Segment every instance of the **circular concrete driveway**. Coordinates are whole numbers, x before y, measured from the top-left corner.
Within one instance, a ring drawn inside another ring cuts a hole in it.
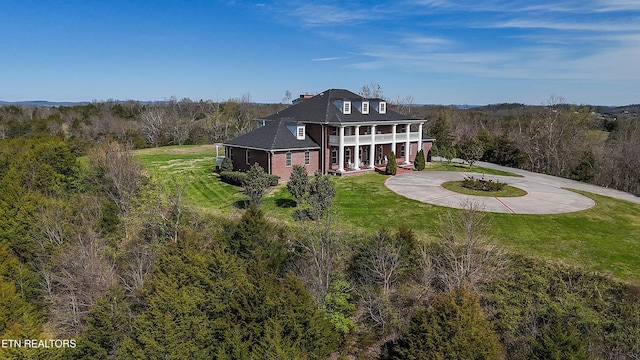
[[[436,205],[457,208],[462,208],[465,202],[471,201],[479,203],[484,210],[489,212],[523,214],[554,214],[580,211],[594,207],[597,202],[587,197],[564,189],[547,181],[537,180],[540,178],[533,176],[516,177],[508,176],[484,175],[485,179],[503,182],[526,191],[527,195],[519,197],[498,197],[465,195],[447,190],[441,186],[444,182],[462,180],[467,176],[482,177],[482,174],[470,172],[445,172],[423,171],[397,175],[389,178],[386,182],[387,187],[399,194],[420,201]]]

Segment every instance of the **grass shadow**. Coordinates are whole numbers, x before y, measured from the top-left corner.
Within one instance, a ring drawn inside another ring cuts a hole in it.
[[[297,206],[297,205],[296,201],[292,199],[282,198],[276,198],[275,201],[276,206],[280,208],[293,208]]]
[[[233,203],[233,206],[238,209],[245,209],[247,208],[249,204],[249,200],[238,200]]]

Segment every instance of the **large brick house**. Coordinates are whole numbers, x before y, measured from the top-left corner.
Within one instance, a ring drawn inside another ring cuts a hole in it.
[[[389,153],[393,150],[399,165],[411,165],[420,149],[424,150],[425,155],[428,159],[433,140],[423,135],[424,120],[407,117],[389,109],[385,100],[378,98],[365,98],[347,90],[339,89],[330,89],[314,96],[304,95],[294,101],[292,106],[259,120],[259,127],[251,132],[224,143],[226,156],[232,159],[234,170],[246,170],[254,163],[260,164],[268,173],[277,175],[283,178],[289,178],[293,165],[304,165],[309,173],[319,171],[325,174],[334,174],[341,175],[361,172],[374,171],[376,167],[384,167]]]

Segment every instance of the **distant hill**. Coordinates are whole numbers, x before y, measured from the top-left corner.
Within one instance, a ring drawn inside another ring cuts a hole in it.
[[[24,101],[12,102],[0,101],[0,106],[9,106],[11,105],[24,106],[49,107],[68,106],[85,105],[91,102],[53,102],[41,100],[34,100],[32,101]]]

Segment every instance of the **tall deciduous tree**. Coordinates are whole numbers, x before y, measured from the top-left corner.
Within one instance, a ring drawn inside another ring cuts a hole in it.
[[[505,264],[503,251],[498,247],[490,242],[488,238],[488,232],[489,224],[480,204],[473,202],[464,202],[462,211],[455,213],[451,211],[440,217],[440,241],[435,244],[429,255],[433,258],[425,263],[431,262],[435,267],[434,278],[429,281],[446,291],[452,291],[461,287],[476,290],[479,285],[500,276]]]
[[[121,219],[125,225],[125,234],[128,238],[128,225],[129,216],[132,210],[133,200],[139,193],[143,185],[145,178],[142,171],[142,164],[134,160],[129,148],[114,141],[110,141],[101,144],[90,151],[89,156],[89,162],[92,168],[93,173],[91,177],[92,181],[99,187],[109,200],[113,202],[117,207]]]

